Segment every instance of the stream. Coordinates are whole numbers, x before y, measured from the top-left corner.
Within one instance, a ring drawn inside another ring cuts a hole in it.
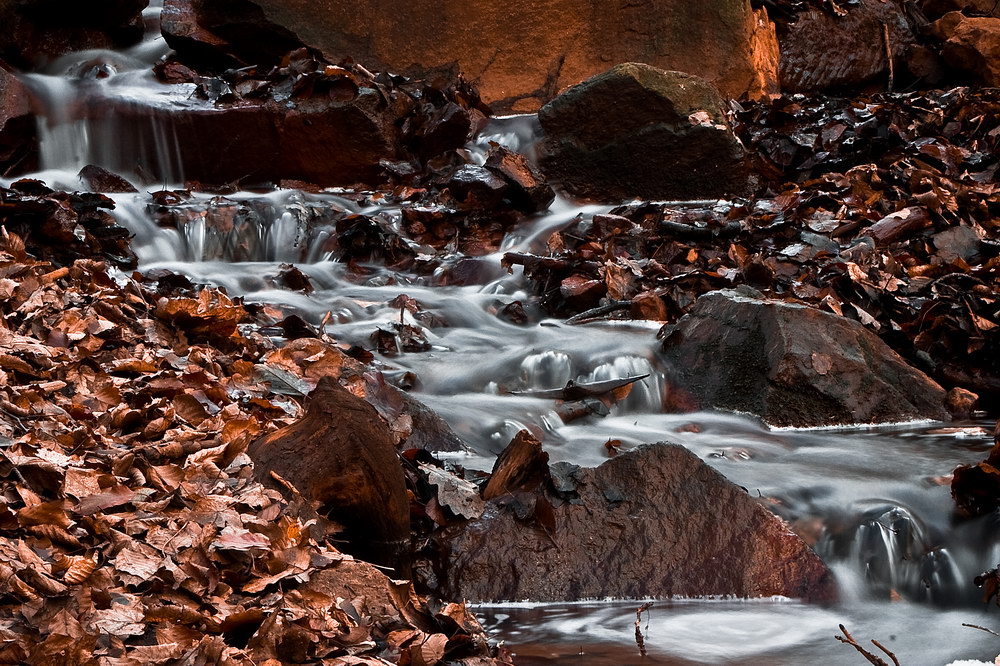
[[[55,188],[85,189],[76,175],[85,164],[97,164],[145,185],[139,194],[116,194],[116,219],[131,232],[141,270],[170,269],[198,283],[219,286],[251,303],[276,305],[326,329],[336,340],[371,348],[371,334],[402,316],[388,302],[404,293],[436,317],[431,326],[403,314],[406,322],[423,328],[432,350],[377,358],[389,380],[415,382],[415,396],[442,415],[473,451],[452,456],[463,466],[489,470],[498,452],[524,427],[541,438],[552,460],[591,466],[608,459],[604,443],[615,438],[625,447],[664,440],[682,444],[794,524],[836,573],[841,600],[828,608],[786,600],[657,600],[641,620],[648,656],[640,659],[635,639],[636,600],[600,600],[570,604],[519,603],[477,606],[477,614],[496,640],[503,641],[518,655],[518,664],[861,664],[865,659],[833,638],[842,622],[862,643],[877,637],[906,664],[944,664],[959,658],[992,660],[1000,651],[1000,638],[962,625],[967,622],[1000,631],[999,610],[987,611],[971,579],[1000,562],[1000,541],[993,517],[958,523],[953,518],[949,486],[938,479],[959,464],[979,461],[992,444],[991,422],[927,423],[806,430],[773,430],[751,417],[727,413],[665,414],[666,367],[658,354],[657,323],[603,322],[572,326],[554,318],[519,327],[495,316],[497,308],[519,300],[529,307],[531,296],[519,266],[509,275],[499,264],[504,251],[543,251],[548,235],[577,219],[608,211],[613,206],[579,206],[560,197],[547,212],[510,231],[498,253],[477,258],[476,285],[442,286],[436,276],[402,274],[375,265],[362,281],[324,251],[324,231],[313,222],[345,211],[379,217],[388,225],[399,225],[400,208],[338,193],[312,194],[289,190],[228,195],[240,203],[231,229],[222,231],[206,222],[208,210],[222,205],[210,195],[194,194],[187,222],[172,230],[155,222],[148,193],[184,182],[169,121],[169,110],[210,103],[192,99],[190,86],[163,86],[154,81],[149,66],[167,50],[155,29],[158,7],[146,10],[152,38],[125,53],[87,52],[59,59],[46,74],[25,75],[25,81],[49,111],[39,122],[42,170],[34,175]],[[507,390],[550,389],[577,382],[647,375],[607,416],[563,423],[553,401],[508,394]],[[529,154],[537,130],[531,117],[497,118],[468,151],[480,160],[490,140]],[[162,109],[145,124],[117,125],[114,116],[93,112],[110,97]],[[289,262],[311,278],[315,290],[309,295],[280,288],[273,277]]]

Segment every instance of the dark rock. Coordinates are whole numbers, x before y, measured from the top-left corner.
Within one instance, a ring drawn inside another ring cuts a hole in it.
[[[8,70],[0,67],[0,174],[5,176],[12,172],[19,173],[30,171],[37,166],[37,142],[35,120],[31,112],[29,93],[23,84]]]
[[[523,155],[514,152],[503,146],[495,145],[489,152],[484,166],[492,172],[506,181],[512,187],[507,195],[513,205],[524,213],[531,213],[546,210],[555,198],[555,193],[538,170],[533,167]]]
[[[559,493],[550,488],[534,496],[536,525],[519,521],[516,507],[502,497],[489,503],[480,520],[447,529],[440,537],[446,548],[440,594],[477,601],[521,600],[568,601],[591,598],[726,595],[741,597],[786,596],[814,601],[829,600],[835,596],[834,578],[819,558],[777,517],[689,451],[677,445],[647,445],[622,454],[596,468],[558,469]],[[529,501],[522,496],[520,508]],[[565,503],[559,496],[574,498]]]
[[[132,45],[140,40],[144,31],[142,12],[149,0],[0,0],[0,22],[4,27],[0,37],[0,58],[20,67],[28,69],[42,61],[77,51],[91,49],[111,49]]]
[[[959,11],[969,16],[985,16],[1000,17],[1000,5],[994,0],[921,0],[921,9],[928,18],[935,20],[952,11]]]
[[[465,205],[483,208],[492,208],[502,200],[508,187],[507,183],[501,178],[495,175],[489,170],[483,167],[474,165],[461,165],[447,182],[447,187],[454,197]]]
[[[560,90],[600,72],[616,61],[633,60],[695,73],[712,81],[730,97],[761,96],[776,91],[778,49],[773,26],[763,10],[754,11],[745,0],[714,0],[698,3],[674,1],[606,8],[587,0],[561,0],[543,3],[520,0],[502,3],[421,0],[393,5],[388,16],[386,6],[367,0],[347,4],[330,0],[254,0],[250,2],[203,2],[207,6],[223,4],[231,31],[199,18],[213,35],[226,39],[229,51],[245,59],[268,43],[259,31],[279,25],[282,40],[288,36],[320,52],[333,63],[349,57],[372,68],[429,78],[452,78],[461,71],[482,90],[484,100],[497,111],[535,111]]]
[[[770,425],[803,427],[859,423],[891,422],[913,419],[950,419],[943,405],[945,391],[927,376],[910,366],[875,335],[855,321],[803,305],[761,298],[759,293],[744,289],[711,292],[699,298],[693,309],[664,337],[663,352],[676,373],[677,383],[704,408],[732,410],[758,415]]]
[[[455,147],[465,144],[470,137],[473,129],[472,120],[468,110],[453,102],[448,102],[433,112],[429,119],[422,135],[418,149],[419,153],[426,159],[433,157]]]
[[[779,38],[781,46],[781,87],[784,92],[809,92],[844,87],[857,87],[878,80],[882,85],[888,82],[888,63],[883,26],[887,27],[897,77],[905,70],[905,57],[917,42],[914,28],[900,0],[862,0],[842,16],[816,7],[799,16],[795,22],[786,26]]]
[[[96,165],[87,165],[77,174],[89,191],[105,193],[122,193],[139,191],[128,180],[108,170]]]
[[[497,458],[488,482],[482,492],[483,499],[490,500],[522,490],[531,491],[538,487],[548,473],[548,454],[543,451],[539,440],[523,429],[513,439]]]
[[[362,88],[354,100],[306,99],[284,105],[273,100],[206,107],[165,108],[130,101],[106,100],[92,104],[87,113],[93,118],[112,117],[122,133],[140,136],[155,122],[177,138],[180,160],[175,174],[151,174],[160,179],[180,176],[207,185],[239,184],[245,186],[294,180],[328,186],[379,182],[382,171],[380,160],[398,158],[399,140],[395,114],[382,103],[380,95],[373,89]]]
[[[546,176],[575,195],[602,200],[620,200],[634,197],[684,199],[736,194],[746,189],[747,178],[742,147],[728,126],[725,108],[719,93],[707,81],[688,74],[664,71],[644,64],[626,63],[592,78],[560,95],[540,111],[539,118],[546,136],[541,150],[541,165]]]
[[[197,66],[222,68],[243,65],[257,65],[264,66],[277,64],[286,53],[303,45],[290,31],[267,20],[260,8],[246,0],[165,0],[161,17],[161,30],[166,41],[183,61]]]
[[[295,423],[252,442],[247,452],[254,462],[254,474],[263,483],[281,488],[271,474],[276,474],[293,485],[308,500],[318,503],[321,511],[345,527],[348,552],[374,563],[397,568],[397,574],[404,575],[408,567],[409,507],[404,478],[390,431],[373,406],[349,392],[333,379],[323,377],[311,396],[305,416]]]
[[[984,85],[994,87],[1000,85],[1000,18],[984,17],[968,17],[959,12],[951,12],[933,24],[933,32],[944,41],[942,48],[942,56],[949,65],[973,75]]]

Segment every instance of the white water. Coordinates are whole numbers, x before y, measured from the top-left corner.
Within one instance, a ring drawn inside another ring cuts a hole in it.
[[[595,466],[607,458],[603,442],[618,438],[625,446],[664,440],[683,444],[753,494],[769,498],[776,511],[816,538],[815,547],[837,573],[843,601],[828,609],[787,602],[660,602],[654,606],[647,637],[651,663],[727,663],[742,664],[859,663],[856,653],[831,639],[841,621],[860,637],[879,637],[909,664],[940,664],[959,657],[993,658],[1000,650],[1000,639],[960,626],[965,621],[1000,629],[1000,623],[983,613],[970,579],[1000,560],[1000,542],[992,518],[953,525],[948,489],[932,480],[960,463],[979,460],[990,443],[986,433],[932,434],[933,425],[826,431],[771,431],[751,418],[721,413],[662,414],[668,388],[652,322],[621,322],[570,326],[549,318],[525,327],[509,324],[492,313],[505,304],[521,300],[530,310],[531,295],[519,269],[509,276],[498,264],[503,251],[541,251],[550,234],[575,220],[610,210],[610,206],[577,206],[559,199],[548,213],[510,231],[499,253],[476,259],[486,267],[481,285],[441,287],[433,277],[394,273],[378,266],[361,282],[332,257],[327,243],[336,217],[347,213],[378,216],[384,225],[399,226],[397,208],[358,205],[345,197],[279,191],[268,194],[238,194],[223,201],[201,194],[186,206],[187,217],[173,229],[157,225],[148,194],[115,195],[117,220],[135,234],[133,245],[143,270],[167,268],[251,301],[276,305],[318,324],[330,313],[328,331],[340,340],[370,348],[373,331],[400,319],[400,311],[387,303],[402,293],[414,298],[446,324],[424,329],[432,351],[378,359],[390,379],[410,372],[418,378],[418,397],[440,413],[473,449],[463,464],[487,468],[516,431],[526,427],[542,438],[553,459]],[[129,54],[91,53],[57,62],[51,73],[26,77],[49,111],[41,123],[43,178],[58,188],[80,189],[77,171],[92,162],[159,189],[162,184],[148,174],[179,183],[181,160],[167,114],[123,129],[100,103],[108,98],[178,107],[193,104],[189,89],[156,85],[147,69],[163,49],[152,39]],[[539,663],[634,663],[634,602],[480,610],[490,627]],[[507,390],[542,389],[649,373],[607,417],[563,423],[551,401],[511,394]],[[487,139],[529,152],[533,121],[525,117],[500,120],[468,153],[481,160]],[[281,289],[275,280],[282,263],[294,263],[310,278],[316,290],[310,296]],[[88,79],[95,61],[111,76]],[[221,229],[211,221],[227,214],[232,228]],[[405,322],[420,326],[407,312]]]

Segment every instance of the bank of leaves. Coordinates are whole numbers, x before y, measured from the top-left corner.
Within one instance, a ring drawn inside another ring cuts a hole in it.
[[[302,413],[302,396],[323,376],[337,377],[351,390],[363,395],[363,368],[326,337],[305,337],[278,346],[260,331],[282,317],[268,308],[249,309],[217,289],[187,290],[182,277],[112,274],[105,263],[83,258],[61,266],[30,257],[20,236],[4,231],[0,243],[0,595],[0,663],[71,664],[376,664],[495,663],[480,626],[462,604],[436,604],[416,595],[409,583],[392,581],[376,569],[337,550],[337,529],[295,491],[294,480],[278,480],[277,490],[256,482],[245,449],[254,437],[293,421]]]

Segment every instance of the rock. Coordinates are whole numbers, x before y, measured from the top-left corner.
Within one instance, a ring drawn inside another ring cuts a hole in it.
[[[961,420],[969,419],[978,406],[979,396],[973,392],[959,387],[955,387],[948,391],[945,400],[945,406],[954,419]]]
[[[439,538],[446,546],[445,560],[437,570],[444,576],[438,594],[480,602],[527,599],[552,602],[611,597],[647,597],[723,595],[749,598],[781,595],[813,601],[831,600],[835,595],[834,577],[818,557],[781,520],[686,449],[674,444],[646,445],[619,455],[596,468],[553,471],[561,492],[550,485],[535,496],[535,524],[517,519],[518,506],[505,503],[503,497],[488,503],[484,516],[465,525],[447,528]]]
[[[179,163],[171,165],[176,173],[152,175],[159,179],[183,176],[187,180],[209,185],[239,184],[245,186],[296,180],[323,186],[333,186],[380,182],[382,171],[380,160],[399,158],[399,134],[395,125],[396,115],[382,103],[379,93],[369,88],[361,88],[355,98],[349,101],[305,98],[286,105],[272,100],[225,105],[167,108],[130,100],[98,100],[92,103],[87,112],[92,119],[112,118],[121,132],[141,137],[153,126],[177,137]]]
[[[0,0],[0,22],[4,27],[0,37],[0,58],[24,69],[71,52],[90,49],[112,49],[136,44],[141,38],[144,31],[142,12],[149,0]]]
[[[303,45],[292,33],[266,19],[259,7],[246,0],[164,0],[161,18],[161,31],[167,44],[177,52],[178,57],[195,66],[221,68],[244,65],[274,65],[287,53]]]
[[[842,87],[857,87],[876,81],[883,86],[888,80],[888,63],[884,38],[884,26],[888,27],[890,47],[896,62],[895,71],[897,78],[905,71],[905,57],[917,42],[913,26],[900,0],[861,0],[857,6],[849,7],[846,15],[840,16],[816,7],[799,16],[795,22],[785,26],[779,37],[781,49],[780,77],[782,90],[786,92],[810,92]]]
[[[31,112],[30,98],[28,91],[15,75],[6,69],[0,66],[0,174],[7,176],[10,172],[21,173],[37,168],[37,142],[35,120]]]
[[[910,366],[875,335],[858,322],[800,304],[765,299],[751,289],[713,291],[699,298],[691,312],[678,322],[663,340],[663,353],[676,372],[677,384],[694,398],[702,408],[731,410],[755,414],[772,426],[804,427],[864,423],[893,422],[915,419],[950,419],[943,405],[945,391],[927,376]]]
[[[250,444],[248,454],[255,464],[254,474],[263,483],[285,490],[271,475],[276,474],[291,484],[307,499],[320,504],[320,512],[344,526],[348,552],[370,562],[396,568],[397,577],[405,576],[408,568],[409,508],[404,478],[389,429],[371,405],[346,390],[332,378],[322,378],[311,395],[306,414],[302,419],[291,425],[264,436]]]
[[[487,209],[492,208],[502,200],[508,187],[507,183],[501,178],[495,175],[489,170],[480,166],[468,164],[459,167],[447,182],[447,187],[454,197],[467,206]]]
[[[777,44],[774,27],[763,10],[753,11],[748,0],[713,0],[697,3],[675,0],[608,7],[593,0],[513,0],[504,3],[418,0],[390,6],[370,0],[346,3],[329,0],[249,0],[225,3],[217,13],[227,19],[225,35],[220,21],[196,12],[190,15],[207,31],[206,48],[218,49],[212,38],[226,40],[228,52],[248,62],[267,62],[269,43],[260,33],[271,28],[280,39],[292,38],[319,51],[333,63],[350,57],[371,69],[452,78],[461,72],[481,89],[485,101],[497,112],[533,112],[563,89],[600,72],[616,62],[632,60],[697,74],[715,83],[726,95],[759,97],[777,90]],[[199,35],[197,30],[185,29],[185,39]],[[183,0],[197,7],[197,0]]]
[[[481,493],[484,500],[490,500],[521,490],[532,490],[538,487],[547,474],[548,453],[543,452],[541,442],[527,431],[521,430],[498,457],[495,463],[488,482]]]
[[[507,195],[513,205],[519,210],[528,214],[546,210],[555,198],[555,193],[545,180],[541,173],[530,164],[525,156],[514,152],[501,145],[494,145],[488,153],[484,166],[496,175],[504,179],[511,188]]]
[[[985,86],[1000,86],[1000,18],[983,17],[979,18],[968,17],[959,12],[951,12],[934,23],[932,27],[934,33],[943,40],[942,55],[945,61],[951,66],[975,76]]]
[[[138,191],[128,180],[99,166],[90,164],[86,166],[79,172],[78,176],[88,190],[103,193],[134,193]]]
[[[693,199],[739,193],[746,189],[747,178],[742,146],[729,127],[725,107],[719,93],[705,80],[685,73],[663,71],[645,64],[625,63],[592,78],[560,95],[541,110],[538,116],[546,136],[541,148],[541,165],[546,176],[575,195],[607,201],[635,198]]]
[[[994,0],[921,0],[921,9],[928,18],[935,20],[952,11],[959,11],[970,16],[985,16],[1000,17],[1000,5]]]

